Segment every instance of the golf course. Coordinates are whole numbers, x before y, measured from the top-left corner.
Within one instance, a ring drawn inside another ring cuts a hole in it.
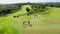
[[[28,17],[27,14],[26,7],[31,8],[30,5],[23,5],[20,10],[14,13],[7,14],[9,15],[7,16],[1,16],[0,19],[0,34],[60,34],[60,8],[54,7],[46,7],[49,9],[47,11],[49,12],[45,14],[46,13],[38,13],[30,14]],[[23,23],[21,23],[25,20],[26,21],[30,20],[30,22],[32,26],[25,25],[25,28],[23,27]],[[12,16],[18,16],[18,15],[20,16],[15,18]],[[37,17],[34,17],[34,15],[37,15]],[[32,11],[32,10],[31,9],[31,11]]]

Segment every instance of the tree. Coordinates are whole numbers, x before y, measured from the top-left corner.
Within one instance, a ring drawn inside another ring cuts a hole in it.
[[[30,10],[27,6],[26,11],[28,12],[28,16],[30,14]]]
[[[20,9],[22,7],[18,4],[6,4],[4,5],[0,5],[0,15],[5,15],[11,13],[13,13]]]

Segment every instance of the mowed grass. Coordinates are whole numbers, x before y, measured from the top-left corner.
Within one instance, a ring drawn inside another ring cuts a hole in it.
[[[15,13],[11,14],[8,15],[10,16],[4,17],[0,17],[0,29],[2,29],[6,27],[8,30],[7,32],[11,33],[9,34],[14,34],[15,33],[16,34],[20,34],[21,33],[22,34],[60,34],[60,8],[52,7],[47,7],[50,9],[48,11],[51,13],[47,14],[42,14],[36,13],[37,16],[38,14],[38,17],[36,18],[33,17],[35,14],[33,14],[29,16],[25,15],[26,11],[25,8],[27,7],[31,7],[29,5],[25,5],[21,8],[23,9]],[[23,27],[22,23],[25,19],[26,21],[29,20],[30,20],[30,21],[32,25],[32,27],[31,27],[27,25],[26,24],[26,28]],[[13,18],[14,15],[21,15],[21,16],[17,18]],[[20,32],[20,33],[16,33],[18,32]],[[12,33],[13,31],[14,33]],[[9,33],[7,33],[7,34],[8,34]]]

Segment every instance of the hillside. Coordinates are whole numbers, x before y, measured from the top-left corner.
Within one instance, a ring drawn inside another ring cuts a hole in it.
[[[4,16],[0,17],[0,32],[3,34],[2,32],[6,32],[4,34],[60,34],[60,8],[56,8],[56,7],[49,7],[49,10],[48,10],[50,13],[49,14],[40,14],[40,13],[33,14],[28,16],[24,14],[26,13],[26,10],[25,9],[26,9],[26,7],[29,7],[30,8],[30,5],[24,5],[24,6],[22,6],[21,10],[17,11],[16,13],[9,14],[7,17],[4,17]],[[25,25],[26,28],[24,28],[22,22],[25,20],[27,21],[27,20],[30,20],[31,23],[33,25],[30,27],[31,26]],[[15,18],[13,16],[21,15],[19,17]],[[33,17],[35,15],[39,16],[36,18]],[[5,29],[5,28],[7,28]],[[4,30],[6,30],[4,31]],[[1,32],[1,31],[3,31]],[[22,14],[23,14],[23,15]]]

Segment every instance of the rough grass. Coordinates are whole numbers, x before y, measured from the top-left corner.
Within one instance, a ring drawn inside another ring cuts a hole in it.
[[[28,16],[27,15],[21,16],[17,18],[13,18],[14,15],[20,15],[24,13],[26,13],[26,10],[25,9],[26,7],[29,7],[29,5],[25,5],[23,6],[21,11],[19,11],[13,14],[10,14],[9,16],[6,17],[0,17],[0,30],[4,29],[4,27],[7,27],[8,30],[7,32],[11,32],[6,34],[19,34],[19,33],[17,33],[17,32],[20,32],[21,34],[60,34],[60,16],[59,16],[60,15],[60,8],[55,8],[55,7],[49,7],[49,10],[48,10],[50,13],[49,14],[38,14],[37,12],[36,15],[38,15],[38,17],[37,18],[33,18],[34,15],[36,14],[32,14],[32,15]],[[27,20],[30,20],[31,23],[32,24],[32,27],[29,26],[27,25],[26,25],[26,28],[23,27],[23,25],[22,25],[22,21],[26,20],[27,21]],[[15,29],[15,28],[17,28]],[[18,29],[16,30],[16,29]],[[16,31],[18,31],[16,32]],[[6,30],[6,29],[5,29]]]

